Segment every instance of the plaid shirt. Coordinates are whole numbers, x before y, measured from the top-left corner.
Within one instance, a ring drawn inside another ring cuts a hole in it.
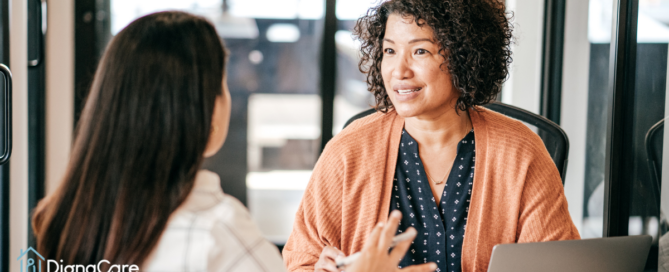
[[[215,271],[245,272],[254,271],[285,271],[282,260],[276,247],[263,238],[259,230],[251,218],[246,208],[234,197],[224,194],[220,186],[219,177],[214,173],[202,169],[198,174],[192,191],[184,203],[171,215],[167,226],[160,240],[141,270],[153,272],[190,271],[196,272]]]

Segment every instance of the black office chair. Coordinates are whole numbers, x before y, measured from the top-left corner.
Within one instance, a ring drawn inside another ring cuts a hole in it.
[[[664,119],[663,119],[651,127],[647,133],[645,139],[645,144],[647,155],[647,160],[651,178],[651,182],[655,193],[654,195],[659,207],[661,182],[660,178],[662,164],[663,142],[663,135]]]
[[[656,207],[660,207],[661,193],[661,182],[662,164],[663,144],[664,118],[650,128],[646,135],[645,140],[646,153],[650,176],[654,199],[656,202]],[[660,208],[659,225],[658,231],[660,236],[669,232],[669,222],[662,209]],[[659,240],[654,240],[653,244],[651,248],[651,252],[657,252]]]
[[[489,109],[495,111],[533,126],[538,129],[538,134],[542,139],[558,170],[559,170],[563,185],[564,185],[568,161],[569,143],[568,137],[564,131],[558,125],[544,117],[520,108],[502,103],[498,102],[494,102],[483,106]],[[344,128],[357,119],[367,116],[375,112],[375,109],[369,109],[353,116],[345,123]]]

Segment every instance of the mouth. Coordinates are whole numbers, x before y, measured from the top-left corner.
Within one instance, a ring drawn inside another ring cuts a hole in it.
[[[419,88],[411,89],[399,89],[395,91],[399,93],[400,94],[407,94],[420,91],[421,89],[422,91],[422,87],[417,87]]]

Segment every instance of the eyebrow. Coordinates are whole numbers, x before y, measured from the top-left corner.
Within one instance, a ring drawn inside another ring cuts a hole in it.
[[[434,41],[432,39],[424,38],[417,38],[419,39],[414,39],[409,41],[408,43],[410,44],[420,42],[426,41],[434,44]],[[386,41],[390,43],[395,43],[394,41],[390,39],[384,38],[383,41]]]

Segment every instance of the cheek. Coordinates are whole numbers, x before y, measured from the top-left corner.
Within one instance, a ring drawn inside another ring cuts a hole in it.
[[[384,84],[388,82],[390,80],[392,72],[387,62],[382,62],[381,65],[381,71],[380,71]]]
[[[444,82],[447,75],[444,71],[440,70],[439,65],[440,63],[435,62],[431,62],[424,65],[421,65],[420,70],[421,70],[421,74],[425,81],[428,81],[432,83],[439,83],[439,84]]]
[[[383,85],[390,100],[394,103],[394,94],[395,94],[392,90],[391,79],[392,81],[392,67],[386,63],[386,65],[385,66],[383,62],[381,65],[381,73]]]
[[[424,72],[425,80],[435,87],[435,88],[439,90],[451,92],[452,88],[452,83],[450,73],[443,71],[436,67],[437,68],[432,68]]]

